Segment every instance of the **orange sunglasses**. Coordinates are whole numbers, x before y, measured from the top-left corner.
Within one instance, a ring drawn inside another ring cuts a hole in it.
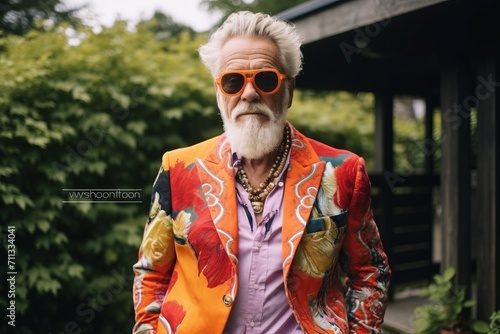
[[[261,95],[271,95],[275,93],[280,89],[283,79],[287,79],[287,76],[272,68],[268,68],[266,69],[230,71],[224,72],[216,79],[217,86],[218,85],[223,93],[228,96],[234,96],[242,93],[247,82],[251,82],[253,86]]]

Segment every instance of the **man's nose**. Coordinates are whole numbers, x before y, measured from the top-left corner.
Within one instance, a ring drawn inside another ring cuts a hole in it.
[[[241,98],[247,101],[254,101],[254,100],[259,98],[259,95],[257,91],[251,82],[246,82],[245,85]]]

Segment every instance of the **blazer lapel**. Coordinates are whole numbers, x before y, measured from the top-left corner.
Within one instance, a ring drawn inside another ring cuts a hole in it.
[[[284,203],[284,211],[282,227],[282,249],[284,278],[286,279],[294,256],[303,234],[319,189],[325,164],[319,158],[308,142],[308,140],[289,124],[292,130],[292,144],[290,164],[285,184]]]
[[[237,243],[238,237],[236,188],[234,174],[231,164],[231,153],[230,146],[225,140],[225,136],[221,136],[217,144],[209,153],[205,160],[198,159],[195,164],[197,164],[201,187],[213,221],[222,243],[235,268],[237,268]]]

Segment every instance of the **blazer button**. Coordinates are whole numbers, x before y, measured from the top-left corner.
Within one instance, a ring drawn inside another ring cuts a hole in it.
[[[225,294],[222,299],[224,304],[227,306],[231,306],[233,302],[233,298],[228,294]]]

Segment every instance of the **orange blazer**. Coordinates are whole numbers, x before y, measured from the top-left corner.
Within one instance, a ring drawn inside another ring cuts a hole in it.
[[[348,151],[333,148],[305,137],[289,124],[292,131],[292,143],[289,166],[285,181],[282,233],[283,282],[290,307],[297,321],[305,333],[379,333],[386,306],[390,271],[370,205],[370,184],[363,159]],[[135,318],[134,334],[177,333],[223,333],[234,300],[238,292],[238,240],[236,187],[230,147],[224,134],[191,147],[175,150],[164,154],[161,167],[153,186],[151,208],[137,262],[134,266],[135,277],[133,287]]]

